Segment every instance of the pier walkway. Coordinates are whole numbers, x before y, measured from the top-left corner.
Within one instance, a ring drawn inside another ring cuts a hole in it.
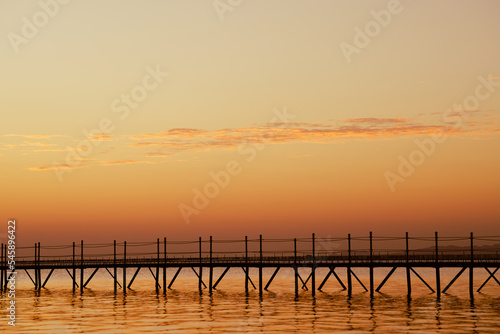
[[[13,267],[6,243],[2,244],[0,260],[0,292],[7,293],[9,281],[20,271],[25,272],[36,290],[44,289],[55,270],[66,271],[73,291],[83,293],[99,269],[107,272],[113,281],[115,294],[119,291],[128,292],[141,269],[150,272],[153,281],[152,285],[157,293],[167,293],[182,270],[193,271],[198,278],[198,287],[200,292],[206,289],[210,293],[219,286],[223,278],[230,269],[240,270],[244,275],[244,290],[258,289],[260,293],[271,288],[271,283],[282,268],[293,268],[295,293],[298,294],[299,289],[310,290],[313,295],[332,278],[351,295],[354,283],[372,295],[380,290],[395,271],[400,268],[406,271],[406,290],[411,295],[412,279],[417,279],[438,296],[447,291],[464,272],[468,272],[470,297],[477,291],[481,291],[487,283],[500,285],[499,281],[495,276],[500,267],[500,237],[488,236],[475,237],[472,233],[467,237],[438,237],[437,232],[431,237],[409,237],[408,233],[403,237],[374,237],[371,232],[367,237],[337,237],[317,238],[313,233],[311,238],[289,239],[263,239],[261,235],[258,239],[226,240],[200,239],[193,241],[172,241],[165,238],[150,242],[129,242],[101,244],[86,244],[82,241],[71,245],[55,246],[35,244],[30,247],[17,247]],[[441,267],[459,269],[456,276],[442,288],[440,274]],[[418,268],[434,268],[436,278],[432,287],[418,272]],[[474,287],[474,270],[486,270],[489,277],[478,287]],[[355,273],[358,268],[369,268],[369,281],[363,283]],[[374,277],[374,268],[389,268],[385,277]],[[317,268],[328,268],[328,273],[319,280],[316,274]],[[264,281],[262,268],[273,268],[273,274]],[[175,275],[167,280],[167,268],[175,268]],[[345,277],[341,278],[337,272],[336,268],[345,268]],[[222,274],[214,278],[214,268],[223,268]],[[307,276],[302,277],[299,272],[300,267],[302,272],[307,271]],[[256,275],[252,281],[251,273]]]

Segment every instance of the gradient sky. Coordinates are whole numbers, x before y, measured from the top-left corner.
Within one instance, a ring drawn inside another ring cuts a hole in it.
[[[26,243],[39,241],[54,243],[78,240],[151,240],[157,237],[188,238],[211,235],[217,238],[263,235],[277,237],[356,234],[401,235],[406,231],[427,236],[436,231],[447,235],[500,234],[500,158],[500,43],[499,1],[401,1],[385,27],[376,22],[372,11],[386,13],[391,1],[245,1],[221,13],[222,0],[216,10],[213,1],[74,1],[54,7],[54,1],[19,1],[0,2],[0,109],[3,117],[0,126],[0,219],[18,218],[18,237]],[[226,170],[228,163],[239,164],[226,186],[201,209],[192,204],[196,194],[214,181],[210,174]],[[347,60],[340,46],[348,44],[355,47],[358,30],[379,26],[379,30]],[[401,175],[401,159],[419,161],[410,175]],[[148,93],[129,107],[121,99],[135,91]],[[422,153],[417,143],[434,143],[432,152]],[[181,211],[188,206],[194,210],[188,224]],[[44,14],[40,3],[49,3],[52,17]],[[399,177],[396,183],[387,182],[388,175]],[[431,139],[438,134],[447,138],[444,142]],[[29,30],[35,19],[43,26]],[[155,70],[166,74],[150,77]]]

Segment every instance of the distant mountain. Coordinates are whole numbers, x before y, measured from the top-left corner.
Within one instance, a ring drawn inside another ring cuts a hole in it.
[[[465,251],[470,250],[470,246],[463,246],[449,245],[447,246],[438,246],[439,251]],[[474,251],[500,251],[500,244],[492,244],[494,245],[490,245],[474,246]],[[429,247],[418,249],[417,250],[425,251],[434,250],[436,246],[429,246]]]

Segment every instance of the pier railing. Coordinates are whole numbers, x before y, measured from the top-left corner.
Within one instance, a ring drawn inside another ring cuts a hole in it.
[[[68,245],[44,245],[37,243],[32,246],[17,247],[15,257],[17,267],[48,266],[64,266],[76,264],[86,266],[112,264],[117,265],[142,263],[147,264],[210,263],[233,263],[240,262],[272,264],[276,262],[305,264],[313,261],[318,265],[325,263],[362,263],[371,262],[375,263],[406,262],[468,262],[472,261],[481,262],[498,261],[500,257],[500,236],[438,237],[436,233],[435,237],[378,237],[374,236],[360,237],[321,237],[286,239],[263,238],[232,240],[199,239],[194,241],[176,241],[165,238],[150,242],[117,242],[96,244],[92,243],[87,244],[82,241]],[[0,267],[7,266],[7,245],[3,244],[1,250]]]
[[[165,237],[152,242],[118,242],[95,244],[82,241],[68,245],[42,245],[38,242],[31,246],[17,247],[14,252],[3,243],[0,248],[0,292],[7,291],[8,282],[12,282],[17,270],[23,270],[34,284],[36,290],[43,289],[55,270],[65,270],[72,281],[73,292],[79,286],[81,294],[99,269],[106,270],[113,280],[115,294],[119,285],[125,293],[131,286],[141,269],[148,270],[155,281],[156,292],[169,290],[182,269],[190,269],[197,275],[199,291],[208,286],[209,294],[216,288],[226,273],[232,268],[242,270],[245,274],[245,292],[249,290],[249,282],[256,289],[250,275],[250,268],[258,269],[258,279],[259,293],[267,289],[281,268],[292,268],[294,272],[295,292],[298,293],[300,279],[302,289],[307,289],[309,281],[313,296],[316,289],[316,269],[320,267],[330,269],[318,287],[320,291],[332,274],[339,284],[351,294],[353,287],[353,277],[371,295],[380,290],[397,268],[406,270],[407,291],[411,295],[411,277],[415,276],[439,296],[450,288],[456,280],[468,269],[469,275],[469,293],[473,295],[474,269],[486,270],[490,274],[477,291],[481,290],[491,279],[500,285],[494,274],[500,269],[500,236],[475,236],[471,233],[469,237],[439,237],[437,232],[431,237],[410,237],[407,232],[404,237],[376,237],[370,231],[369,236],[326,237],[296,238],[292,239],[250,238],[246,237],[241,240],[216,240],[211,237],[194,241],[171,241]],[[440,267],[462,268],[445,289],[441,291]],[[420,267],[430,267],[436,270],[436,290],[416,271]],[[391,268],[376,290],[374,284],[374,267]],[[354,268],[369,268],[369,290],[356,275]],[[347,280],[345,285],[335,270],[339,267],[346,268]],[[263,270],[265,268],[274,268],[274,272],[264,286]],[[167,285],[167,268],[176,268],[176,273]],[[214,283],[214,271],[215,267],[226,268]],[[208,268],[209,277],[208,285],[203,280],[203,268]],[[298,268],[311,272],[304,281]],[[127,282],[127,272],[131,269],[134,273]],[[86,269],[92,269],[90,276],[85,279]],[[118,268],[122,274],[121,285],[118,278]],[[48,272],[44,279],[41,271]],[[15,267],[11,264],[15,257]],[[164,278],[160,279],[160,269]]]

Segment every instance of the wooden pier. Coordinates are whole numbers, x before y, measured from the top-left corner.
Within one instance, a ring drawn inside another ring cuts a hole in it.
[[[317,238],[313,233],[311,238],[289,239],[263,239],[261,235],[258,239],[230,240],[204,240],[200,237],[197,241],[169,241],[165,238],[150,242],[129,242],[101,244],[87,244],[83,242],[60,246],[43,246],[37,243],[30,247],[20,247],[16,248],[15,268],[10,267],[6,243],[2,244],[0,260],[0,293],[8,292],[8,284],[14,272],[24,271],[32,282],[36,291],[45,288],[56,269],[67,273],[73,291],[83,293],[99,270],[107,272],[112,280],[115,293],[121,290],[125,295],[141,270],[151,273],[155,292],[166,294],[172,287],[181,271],[188,270],[196,274],[200,293],[207,288],[209,294],[219,286],[229,270],[240,270],[244,276],[244,288],[247,293],[250,287],[262,293],[270,288],[271,284],[282,268],[292,268],[294,273],[294,289],[298,296],[299,289],[310,290],[313,296],[333,277],[349,296],[353,293],[353,281],[372,296],[381,289],[395,271],[400,268],[406,271],[407,293],[411,295],[413,279],[417,279],[439,298],[442,293],[446,293],[458,278],[468,269],[469,276],[469,292],[472,299],[475,291],[481,291],[488,282],[500,284],[495,275],[500,267],[500,237],[485,236],[475,237],[472,233],[467,237],[438,237],[437,231],[432,237],[409,237],[408,233],[403,237],[374,237],[370,231],[369,236],[361,237],[340,237]],[[457,268],[458,273],[442,290],[440,272],[441,268]],[[434,268],[436,280],[433,288],[418,272],[419,268]],[[489,276],[477,289],[474,285],[474,270],[485,270]],[[365,285],[355,273],[358,268],[369,268],[369,282]],[[388,272],[384,277],[374,278],[374,268],[387,268]],[[316,268],[328,268],[328,273],[317,282]],[[272,276],[264,281],[263,268],[273,268]],[[175,275],[167,281],[167,268],[175,268]],[[339,268],[345,268],[346,277],[342,279],[336,271]],[[214,278],[214,268],[223,268],[222,274]],[[299,273],[300,267],[309,274],[303,277]],[[258,276],[251,277],[251,270],[258,270]],[[127,272],[134,273],[128,281]],[[122,274],[120,279],[118,271]]]

